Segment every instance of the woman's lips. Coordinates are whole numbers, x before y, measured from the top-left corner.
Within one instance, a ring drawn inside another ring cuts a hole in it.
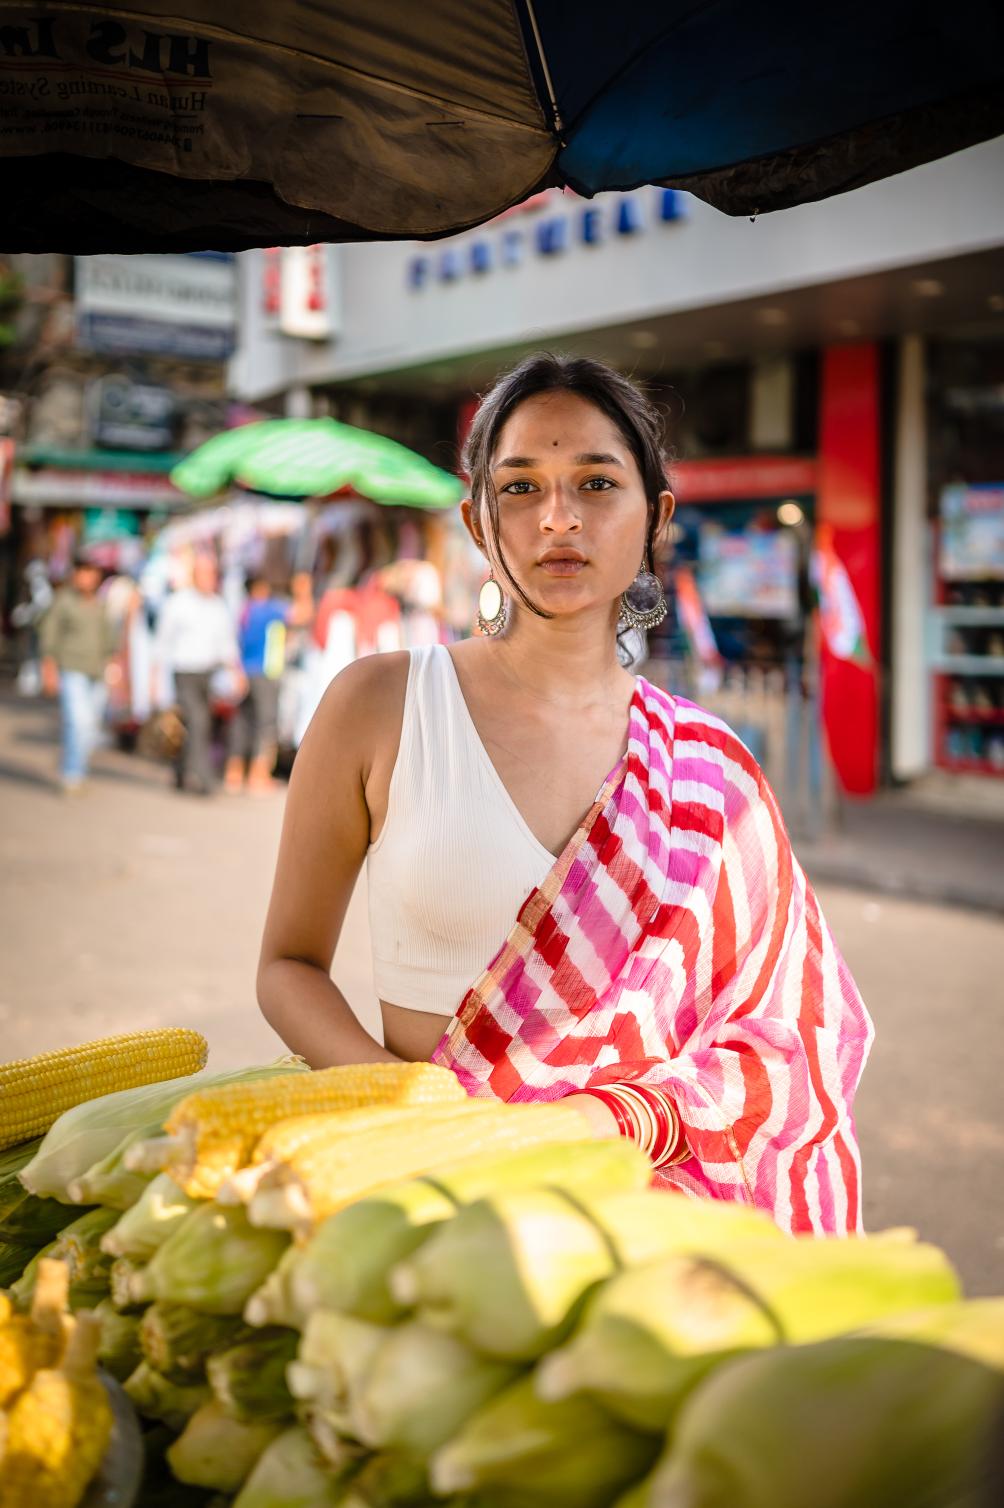
[[[540,562],[541,569],[553,576],[564,577],[576,576],[584,567],[587,562],[571,559],[553,559]]]

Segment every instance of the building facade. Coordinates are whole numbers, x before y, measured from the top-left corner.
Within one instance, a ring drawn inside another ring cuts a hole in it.
[[[731,220],[688,196],[653,188],[587,201],[552,191],[476,230],[432,245],[387,243],[327,248],[310,331],[283,316],[283,254],[251,251],[240,258],[239,342],[230,367],[233,394],[273,412],[326,413],[389,433],[443,465],[453,464],[476,398],[499,368],[539,347],[594,354],[644,380],[663,408],[679,505],[669,571],[690,573],[718,656],[728,664],[818,665],[822,720],[840,785],[853,795],[936,771],[991,780],[1004,774],[1004,178],[1004,141],[998,140],[841,197],[754,220]]]

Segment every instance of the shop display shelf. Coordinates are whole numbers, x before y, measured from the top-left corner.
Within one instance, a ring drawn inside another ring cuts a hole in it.
[[[942,604],[934,610],[943,621],[957,626],[1004,626],[1004,607],[974,606]]]
[[[980,726],[999,726],[1004,725],[1004,709],[981,712],[973,709],[963,711],[948,706],[945,713],[947,720],[956,723],[972,724]]]
[[[1004,655],[999,657],[975,655],[951,655],[941,657],[933,663],[932,669],[937,673],[949,675],[969,675],[981,677],[1004,676]]]

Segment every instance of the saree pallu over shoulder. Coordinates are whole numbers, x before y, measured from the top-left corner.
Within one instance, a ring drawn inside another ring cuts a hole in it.
[[[691,1157],[656,1174],[657,1182],[686,1192],[756,1204],[787,1230],[838,1233],[860,1230],[860,1166],[851,1107],[873,1034],[870,1019],[790,846],[774,795],[749,752],[727,725],[689,701],[667,695],[639,677],[630,712],[627,751],[545,880],[526,900],[507,939],[464,998],[433,1058],[453,1070],[471,1095],[515,1102],[550,1101],[577,1090],[624,1082],[648,1083],[665,1091],[676,1104]]]

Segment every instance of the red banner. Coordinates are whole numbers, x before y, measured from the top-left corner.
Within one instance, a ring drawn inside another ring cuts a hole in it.
[[[824,353],[822,365],[817,508],[818,531],[817,576],[821,599],[821,676],[823,720],[831,757],[841,787],[849,794],[870,795],[875,791],[878,773],[879,711],[877,666],[880,660],[880,452],[879,353],[875,344],[833,347]]]
[[[817,483],[817,461],[811,457],[757,455],[724,459],[682,461],[670,466],[671,481],[678,501],[684,503],[798,496],[815,493]]]

